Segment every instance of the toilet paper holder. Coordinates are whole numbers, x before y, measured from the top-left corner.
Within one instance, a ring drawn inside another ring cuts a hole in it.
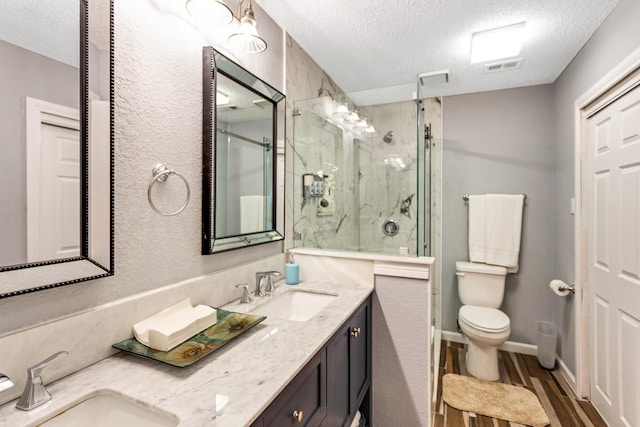
[[[575,285],[569,285],[561,280],[556,279],[549,282],[549,286],[553,292],[560,296],[565,296],[570,293],[575,294]]]
[[[575,294],[575,286],[571,285],[562,285],[558,287],[559,292],[560,291],[569,291],[573,294]]]

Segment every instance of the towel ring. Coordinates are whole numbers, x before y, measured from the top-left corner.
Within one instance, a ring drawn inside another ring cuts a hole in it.
[[[153,210],[163,216],[174,216],[182,212],[187,206],[190,200],[190,188],[187,180],[183,175],[171,169],[168,169],[165,164],[159,163],[151,170],[154,176],[149,184],[147,193],[148,197],[148,201]],[[155,206],[152,199],[151,192],[153,187],[156,182],[165,182],[170,175],[175,175],[182,179],[185,185],[187,192],[186,200],[182,206],[176,211],[167,213],[162,211]]]

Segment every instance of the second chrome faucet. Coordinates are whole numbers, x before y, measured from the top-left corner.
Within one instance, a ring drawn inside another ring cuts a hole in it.
[[[256,286],[254,294],[257,297],[263,297],[272,294],[275,290],[275,285],[273,281],[273,277],[277,277],[281,276],[281,273],[277,271],[266,271],[262,272],[256,272]]]

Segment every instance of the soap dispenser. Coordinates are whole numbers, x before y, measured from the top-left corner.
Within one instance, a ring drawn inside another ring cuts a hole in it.
[[[297,285],[299,282],[299,265],[294,262],[293,257],[293,253],[289,252],[288,255],[288,261],[285,266],[285,281],[287,285]]]

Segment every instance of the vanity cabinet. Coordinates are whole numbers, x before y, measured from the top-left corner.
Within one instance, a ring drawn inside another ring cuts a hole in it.
[[[326,415],[327,410],[326,393],[326,349],[321,349],[296,377],[264,412],[262,416],[263,424],[253,424],[268,427],[302,426],[315,427],[320,426]]]
[[[362,412],[370,425],[370,413],[371,351],[371,299],[370,296],[337,331],[328,342],[287,386],[250,427],[349,427],[351,421],[358,410]]]
[[[371,306],[369,298],[338,331],[327,344],[327,402],[328,406],[327,415],[322,427],[339,427],[348,426],[359,408],[364,413],[366,420],[370,419],[369,406],[369,400],[365,401],[369,389],[371,376]]]

